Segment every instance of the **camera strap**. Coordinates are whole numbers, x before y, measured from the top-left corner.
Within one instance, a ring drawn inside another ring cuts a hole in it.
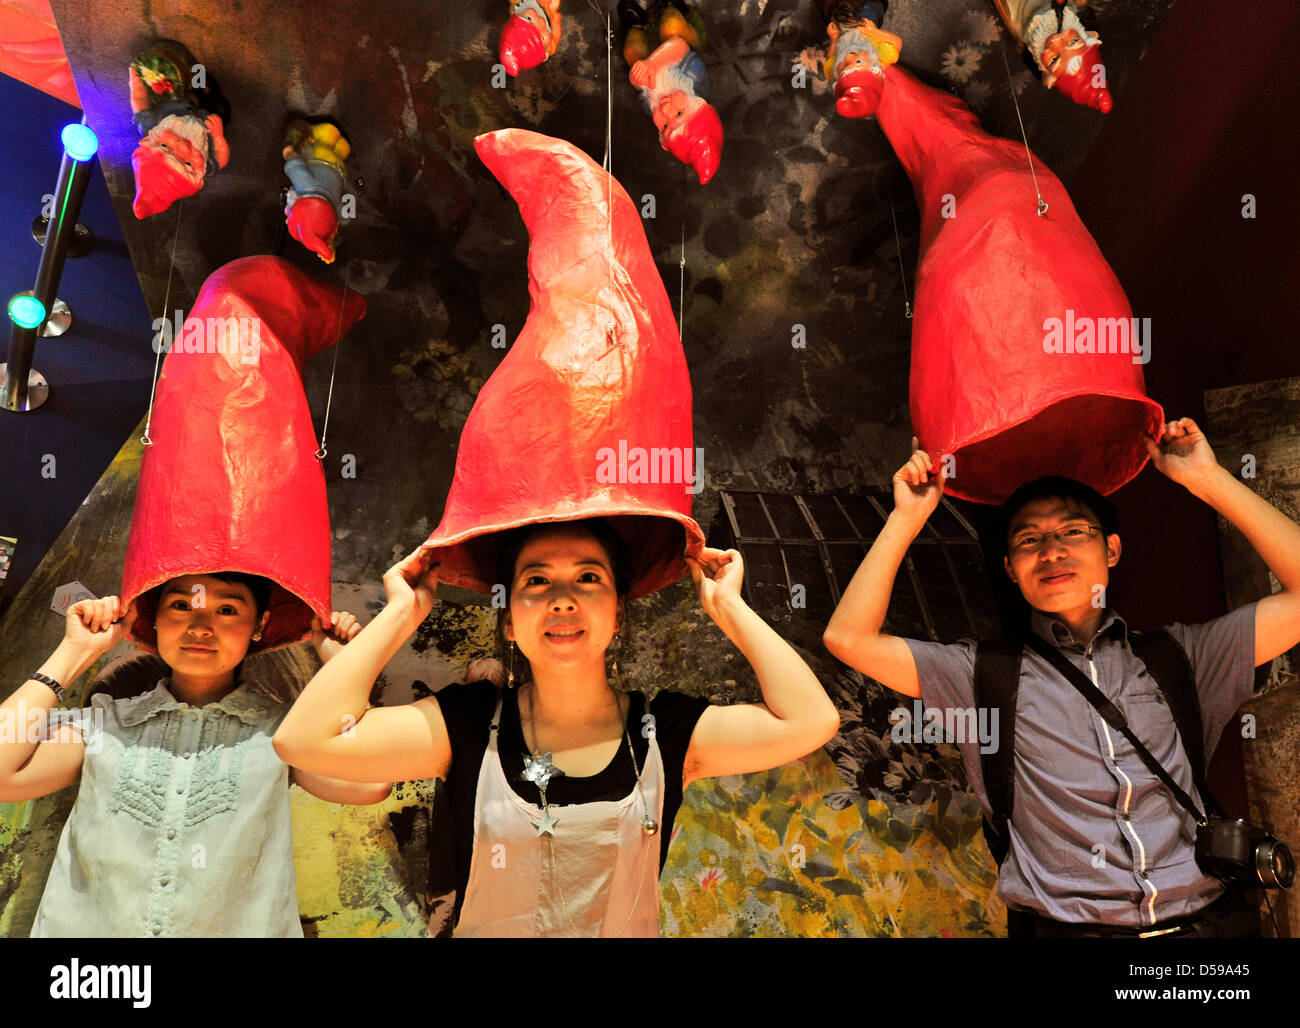
[[[1125,737],[1146,766],[1171,792],[1180,805],[1200,824],[1206,823],[1208,816],[1199,810],[1188,795],[1174,780],[1150,752],[1132,730],[1123,714],[1115,704],[1106,697],[1096,685],[1054,647],[1031,631],[1024,641],[1054,667],[1078,690],[1109,726],[1118,731]]]

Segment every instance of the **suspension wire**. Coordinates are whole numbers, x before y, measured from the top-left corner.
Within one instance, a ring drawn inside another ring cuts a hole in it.
[[[1038,216],[1042,217],[1046,215],[1049,209],[1047,202],[1043,199],[1037,179],[1032,155],[1027,140],[1027,136],[1018,102],[1017,94],[1013,85],[1004,47],[998,47],[1006,71],[1008,86],[1016,113],[1025,148],[1026,155],[1037,196],[1037,210]]]
[[[155,340],[154,346],[156,355],[145,429],[141,441],[143,446],[148,447],[154,445],[150,434],[152,414],[156,395],[156,388],[162,352],[161,333]],[[168,273],[162,317],[165,326],[167,321],[171,286],[175,263],[175,258],[183,209],[184,197],[177,201],[177,215]],[[173,339],[172,346],[178,341]]]

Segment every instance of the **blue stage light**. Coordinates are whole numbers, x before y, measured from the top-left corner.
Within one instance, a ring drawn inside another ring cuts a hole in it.
[[[98,141],[96,135],[88,126],[77,123],[73,123],[66,126],[62,131],[61,137],[64,148],[68,155],[77,161],[88,161],[94,157],[98,148]]]

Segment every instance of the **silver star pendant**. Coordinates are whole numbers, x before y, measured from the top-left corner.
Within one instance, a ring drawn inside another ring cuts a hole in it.
[[[545,808],[542,813],[542,818],[536,829],[536,833],[538,837],[546,834],[554,837],[554,827],[559,823],[559,819],[552,816],[549,811],[549,808]]]
[[[523,777],[527,780],[534,783],[541,790],[545,790],[551,779],[563,775],[563,772],[552,763],[552,751],[547,751],[539,757],[524,755],[524,768]]]

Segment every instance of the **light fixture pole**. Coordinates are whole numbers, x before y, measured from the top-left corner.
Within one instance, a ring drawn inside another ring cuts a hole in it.
[[[15,412],[25,412],[40,406],[49,396],[49,384],[32,366],[36,334],[61,335],[71,323],[70,310],[56,323],[53,313],[55,295],[90,176],[91,162],[97,151],[98,141],[93,131],[86,125],[73,123],[65,127],[62,133],[64,152],[54,199],[55,204],[38,269],[35,287],[28,293],[21,293],[12,298],[8,306],[11,328],[7,363],[0,365],[0,407]]]

